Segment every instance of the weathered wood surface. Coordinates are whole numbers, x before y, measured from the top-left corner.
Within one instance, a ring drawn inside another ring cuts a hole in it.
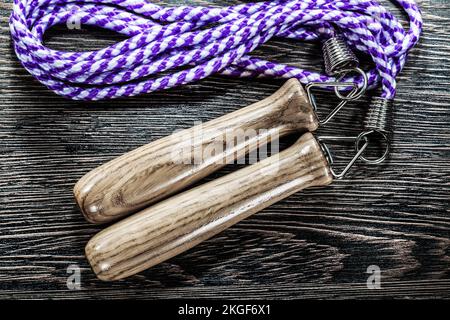
[[[175,130],[192,126],[195,121],[212,119],[269,95],[283,82],[277,81],[251,81],[214,77],[196,84],[160,93],[109,102],[87,103],[68,101],[53,94],[33,79],[20,65],[11,48],[7,21],[12,1],[1,2],[0,85],[0,298],[7,298],[196,298],[330,298],[411,297],[421,298],[450,297],[450,146],[450,91],[450,8],[445,0],[421,0],[426,30],[420,44],[412,53],[406,68],[399,79],[399,93],[396,99],[393,150],[389,161],[379,166],[359,165],[346,179],[335,182],[327,188],[306,190],[277,203],[182,255],[123,281],[106,284],[95,278],[84,256],[83,249],[89,238],[103,227],[87,224],[73,200],[72,188],[75,182],[89,170],[125,152],[171,133]],[[266,57],[317,69],[322,63],[318,46],[292,42],[272,41],[257,52]],[[98,47],[118,40],[116,35],[87,29],[79,31],[50,32],[47,42],[54,47],[73,49]],[[365,108],[364,101],[349,107],[349,115],[342,114],[335,122],[320,130],[321,134],[341,134],[358,131]],[[81,267],[81,290],[67,290],[67,266],[74,263]],[[368,265],[378,265],[382,272],[381,290],[368,290],[366,286]],[[205,180],[209,180],[237,168],[229,166]],[[336,154],[344,154],[348,149],[335,145]],[[229,4],[235,1],[213,1],[219,4]],[[287,145],[297,138],[284,140]]]

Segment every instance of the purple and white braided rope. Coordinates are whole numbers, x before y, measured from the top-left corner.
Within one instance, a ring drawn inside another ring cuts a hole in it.
[[[396,91],[396,77],[404,66],[408,52],[418,42],[422,27],[422,19],[420,11],[414,0],[394,0],[404,9],[409,19],[409,29],[405,30],[399,20],[375,0],[279,0],[244,4],[223,8],[182,6],[176,7],[162,7],[144,0],[14,0],[13,11],[10,18],[10,28],[16,54],[24,67],[39,81],[59,95],[76,100],[98,100],[137,95],[165,89],[193,82],[214,74],[244,77],[298,78],[302,83],[335,81],[334,77],[250,56],[253,50],[273,37],[320,42],[340,33],[353,50],[367,53],[373,60],[375,67],[367,72],[369,89],[381,85],[383,98],[392,99]],[[96,26],[123,34],[127,39],[101,50],[85,52],[63,52],[50,49],[43,44],[43,36],[46,30],[55,25],[69,22],[75,19],[84,25]],[[345,80],[362,84],[362,76]]]

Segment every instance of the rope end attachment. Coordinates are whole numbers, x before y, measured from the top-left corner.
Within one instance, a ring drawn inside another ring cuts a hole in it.
[[[393,100],[380,97],[373,97],[367,114],[364,123],[364,129],[357,137],[335,136],[326,136],[318,137],[319,143],[330,165],[330,171],[335,179],[342,179],[358,159],[370,164],[378,164],[386,160],[390,150],[391,121],[392,119],[391,115],[393,104]],[[348,142],[353,142],[356,153],[341,172],[337,173],[332,166],[334,162],[332,154],[325,142],[327,141]],[[384,151],[382,155],[374,159],[370,159],[364,156],[366,150],[372,143],[384,142]]]
[[[314,109],[317,110],[317,106],[316,101],[312,92],[312,88],[318,88],[334,90],[335,94],[341,101],[324,119],[318,120],[321,125],[328,123],[339,111],[339,110],[349,102],[359,99],[366,91],[368,86],[368,79],[366,74],[363,70],[359,68],[359,60],[345,41],[341,35],[327,39],[322,45],[325,70],[328,75],[336,78],[336,82],[311,82],[306,86],[308,97]],[[362,83],[352,82],[344,82],[342,81],[349,73],[359,73],[362,79]],[[341,91],[343,90],[350,91],[345,96]]]
[[[378,164],[384,161],[388,156],[390,149],[390,144],[392,120],[393,100],[380,97],[373,97],[364,122],[364,129],[360,134],[355,144],[356,150],[358,151],[362,142],[368,139],[384,142],[385,145],[383,154],[379,157],[375,159],[369,159],[363,156],[360,157],[364,162],[372,164]]]
[[[350,71],[355,69],[359,67],[359,60],[353,52],[346,43],[344,39],[340,36],[336,36],[328,39],[324,42],[322,47],[324,60],[325,70],[326,73],[331,76],[336,76],[340,75],[346,71]]]

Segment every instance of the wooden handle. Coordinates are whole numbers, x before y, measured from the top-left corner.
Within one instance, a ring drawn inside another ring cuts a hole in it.
[[[191,248],[243,219],[296,192],[311,186],[325,186],[333,181],[328,164],[319,145],[311,133],[305,133],[294,145],[278,154],[265,159],[257,163],[172,197],[144,210],[105,229],[90,240],[86,247],[86,255],[95,273],[101,280],[114,280],[124,278],[144,270]]]
[[[129,152],[89,172],[78,181],[74,188],[74,196],[86,219],[93,223],[105,223],[134,212],[172,194],[197,181],[218,169],[262,145],[275,135],[282,136],[295,131],[314,131],[318,126],[318,121],[300,83],[295,79],[290,79],[276,92],[266,99],[239,110],[190,129],[183,130]],[[245,139],[230,144],[228,140],[236,140],[224,137],[224,133],[237,135],[243,132],[250,132]],[[222,150],[209,152],[218,142],[222,146]],[[184,155],[178,155],[184,150],[190,150]]]

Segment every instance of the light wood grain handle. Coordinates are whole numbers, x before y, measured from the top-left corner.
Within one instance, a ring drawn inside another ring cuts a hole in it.
[[[268,142],[273,136],[282,136],[295,131],[314,131],[318,125],[317,119],[301,85],[296,79],[290,79],[276,92],[266,99],[239,110],[190,129],[183,130],[129,152],[89,172],[78,181],[74,188],[74,196],[86,219],[93,223],[105,223],[132,213],[172,194],[197,181],[235,159],[243,157],[247,153]],[[233,139],[233,135],[246,135],[245,139]],[[223,150],[217,151],[217,143]]]
[[[305,133],[294,145],[278,154],[265,159],[257,163],[167,199],[105,229],[90,240],[86,247],[86,255],[95,273],[101,280],[114,280],[124,278],[146,269],[185,251],[245,218],[290,195],[307,187],[328,185],[332,180],[328,164],[319,145],[311,133]]]

